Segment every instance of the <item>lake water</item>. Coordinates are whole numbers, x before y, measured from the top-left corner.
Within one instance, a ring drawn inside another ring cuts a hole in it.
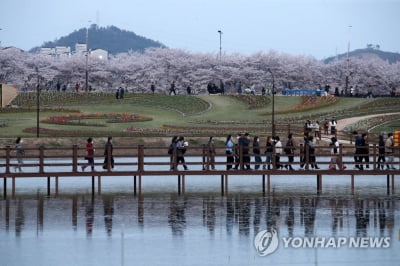
[[[17,179],[16,184],[16,198],[0,199],[0,265],[15,266],[32,265],[239,265],[398,265],[400,258],[400,195],[398,191],[387,195],[386,176],[356,176],[354,195],[351,191],[350,176],[324,176],[322,194],[316,195],[316,176],[271,176],[271,192],[264,195],[261,191],[261,176],[229,176],[229,195],[220,196],[220,176],[186,176],[186,194],[177,196],[177,177],[172,176],[158,177],[143,177],[143,195],[133,196],[133,177],[102,177],[102,195],[91,196],[91,178],[59,178],[59,195],[46,196],[46,179]],[[255,247],[255,236],[264,230],[276,233],[279,244],[273,253],[262,257]],[[306,239],[320,243],[313,247],[301,246]],[[1,181],[0,190],[4,189]],[[396,176],[395,183],[400,181]]]

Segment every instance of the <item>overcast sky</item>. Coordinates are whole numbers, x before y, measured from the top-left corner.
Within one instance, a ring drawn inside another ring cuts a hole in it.
[[[0,39],[2,46],[13,46],[26,50],[42,45],[46,41],[51,41],[66,35],[78,29],[88,26],[89,22],[96,23],[100,26],[112,25],[161,42],[171,48],[178,48],[193,52],[218,52],[220,43],[218,30],[222,30],[222,51],[229,54],[238,52],[247,55],[262,51],[267,53],[271,50],[294,55],[310,55],[320,59],[346,52],[348,40],[352,49],[365,48],[368,43],[377,44],[385,51],[400,52],[400,36],[399,32],[400,20],[400,0],[64,0],[0,0]]]

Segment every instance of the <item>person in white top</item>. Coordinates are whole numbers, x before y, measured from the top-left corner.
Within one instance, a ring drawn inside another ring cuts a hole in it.
[[[346,166],[343,166],[342,161],[339,155],[339,150],[340,146],[338,140],[334,137],[331,138],[331,143],[329,144],[331,148],[331,160],[329,166],[329,170],[336,170],[336,164],[340,170],[342,170],[346,169]]]
[[[284,166],[280,164],[280,154],[282,154],[282,144],[280,140],[279,136],[275,136],[274,138],[275,148],[275,169],[279,169],[283,167]]]

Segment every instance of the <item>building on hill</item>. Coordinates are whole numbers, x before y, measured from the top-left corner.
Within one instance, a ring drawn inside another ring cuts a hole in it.
[[[66,57],[70,57],[71,55],[71,48],[67,46],[57,46],[54,48],[44,47],[40,48],[39,53],[39,54],[53,57],[57,58]]]
[[[85,55],[87,50],[87,44],[85,43],[76,43],[75,48],[75,54],[78,55]]]
[[[108,60],[108,51],[101,49],[93,49],[95,50],[91,50],[89,54],[91,58],[95,58],[101,60]]]

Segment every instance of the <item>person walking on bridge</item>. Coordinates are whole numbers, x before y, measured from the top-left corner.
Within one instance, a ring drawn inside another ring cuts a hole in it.
[[[387,170],[391,169],[393,170],[397,169],[394,166],[394,158],[393,154],[394,140],[393,133],[388,133],[388,137],[385,143],[385,149],[387,158],[386,163],[387,161]]]
[[[87,140],[86,149],[86,154],[85,158],[88,162],[88,164],[86,165],[82,165],[81,167],[82,171],[84,171],[86,167],[90,165],[92,171],[96,171],[94,169],[94,152],[95,152],[93,140],[90,136]]]
[[[114,168],[113,148],[112,141],[112,136],[109,136],[105,145],[104,154],[105,158],[104,159],[103,169],[107,169],[110,170]]]

